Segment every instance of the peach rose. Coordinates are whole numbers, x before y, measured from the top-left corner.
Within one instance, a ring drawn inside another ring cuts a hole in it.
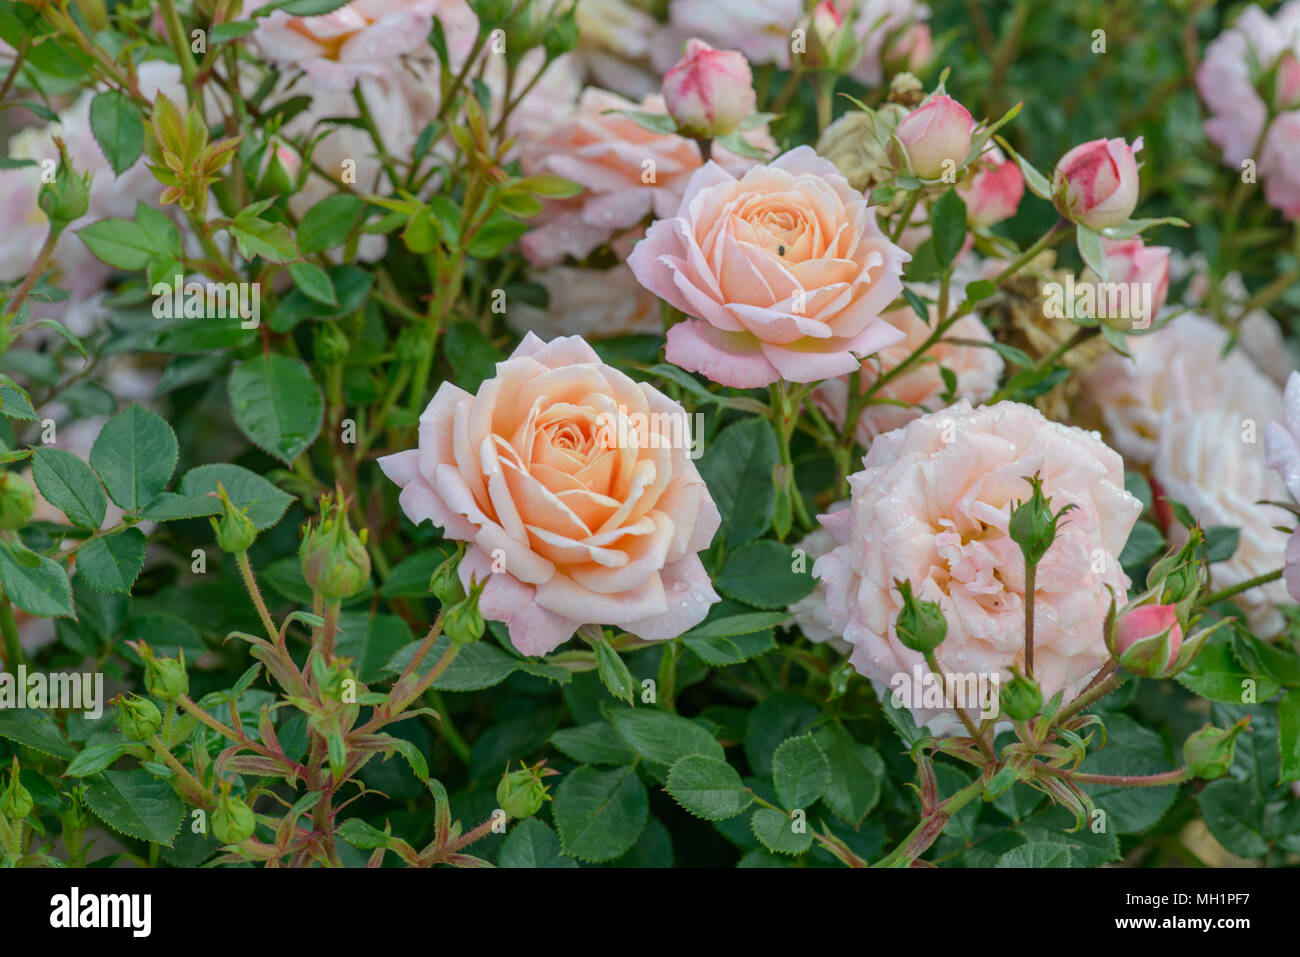
[[[853,190],[834,166],[804,145],[738,178],[711,162],[693,176],[675,217],[654,222],[627,261],[642,284],[691,318],[668,331],[667,359],[683,368],[698,372],[723,385],[745,388],[766,386],[780,379],[805,383],[847,374],[858,367],[859,358],[897,343],[904,335],[880,316],[902,289],[901,274],[909,255],[885,237],[863,195]]]
[[[550,134],[528,142],[520,159],[527,174],[551,172],[584,186],[583,192],[569,199],[549,202],[533,222],[535,227],[521,239],[521,248],[533,266],[554,265],[568,256],[581,260],[608,241],[639,226],[651,214],[662,219],[675,213],[693,173],[701,167],[702,159],[697,143],[676,134],[651,132],[619,111],[632,110],[667,115],[662,95],[648,96],[639,104],[600,89],[588,88],[581,94],[575,115],[555,126]],[[715,148],[716,160],[739,174],[755,162],[719,148]],[[749,132],[750,141],[764,147],[771,142],[764,129]]]
[[[881,686],[890,684],[891,676],[925,666],[922,656],[901,644],[894,629],[902,602],[894,581],[909,580],[917,598],[938,603],[947,620],[947,635],[935,653],[943,672],[996,674],[1007,682],[1012,665],[1024,666],[1024,558],[1007,531],[1012,504],[1030,496],[1029,476],[1039,473],[1054,508],[1075,505],[1037,569],[1035,595],[1035,676],[1046,699],[1061,690],[1069,702],[1109,657],[1103,632],[1110,598],[1106,585],[1124,596],[1130,583],[1117,559],[1143,506],[1124,489],[1122,459],[1092,434],[1048,420],[1032,407],[1010,402],[974,409],[964,401],[875,439],[863,461],[864,469],[850,478],[851,509],[820,517],[840,545],[814,563],[814,574],[824,582],[833,625],[854,647],[850,660],[855,669]],[[914,707],[914,717],[937,734],[951,733],[958,723],[953,715]]]
[[[936,411],[948,404],[942,400],[949,389],[941,370],[946,369],[956,377],[953,398],[981,402],[994,395],[1005,366],[1001,356],[991,348],[958,344],[947,340],[960,339],[989,343],[994,339],[978,316],[968,315],[956,320],[942,339],[926,351],[925,357],[881,387],[875,395],[886,402],[869,404],[862,410],[856,429],[857,440],[865,449],[877,435],[903,426],[928,411]],[[890,372],[920,348],[934,330],[908,305],[881,316],[904,333],[905,338],[863,362],[859,375],[859,388],[865,393],[881,375]],[[845,377],[823,383],[813,393],[812,399],[839,427],[843,424],[848,397],[849,380]],[[936,318],[932,308],[931,323]]]
[[[718,598],[696,553],[710,544],[721,516],[689,455],[689,428],[683,408],[657,391],[604,364],[581,337],[558,338],[547,344],[530,333],[474,396],[445,381],[421,417],[419,448],[380,459],[385,474],[402,488],[399,504],[414,523],[430,520],[450,538],[471,543],[459,569],[462,581],[487,581],[479,605],[485,618],[505,622],[513,644],[522,654],[544,655],[566,641],[584,623],[609,624],[648,640],[674,638],[700,622]]]

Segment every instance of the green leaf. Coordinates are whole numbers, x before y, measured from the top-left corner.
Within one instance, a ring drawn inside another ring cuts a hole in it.
[[[25,421],[37,421],[39,418],[28,397],[11,386],[3,384],[0,388],[0,412],[8,418],[17,419]]]
[[[634,698],[635,682],[626,664],[603,635],[592,642],[598,668],[599,677],[612,697],[632,704]]]
[[[249,260],[259,256],[268,261],[283,264],[302,258],[298,247],[286,225],[261,219],[251,206],[240,212],[228,227],[229,234],[234,238],[241,256]]]
[[[730,552],[715,582],[716,589],[726,596],[756,607],[768,609],[785,608],[814,591],[816,581],[808,571],[796,571],[792,547],[767,539],[745,545]]]
[[[408,556],[392,567],[384,581],[380,591],[381,597],[388,599],[400,597],[421,598],[431,597],[430,582],[435,570],[454,552],[447,543],[440,543],[433,547]]]
[[[336,835],[350,845],[360,850],[373,850],[389,845],[390,836],[359,818],[350,818],[341,823],[336,830]]]
[[[497,860],[497,866],[501,868],[574,868],[579,867],[575,860],[562,854],[559,839],[555,832],[543,822],[534,817],[519,822],[512,827],[501,847]]]
[[[306,364],[300,360],[274,354],[263,354],[241,363],[232,370],[229,379],[229,391],[234,419],[241,430],[251,442],[289,466],[308,448],[318,435],[323,421],[324,405],[320,390]]]
[[[386,672],[386,667],[396,653],[411,642],[411,629],[400,617],[390,614],[373,614],[368,607],[355,610],[344,610],[339,617],[336,651],[340,655],[353,659],[358,678],[363,683],[370,684],[381,680]]]
[[[41,493],[48,502],[61,510],[73,524],[86,528],[99,528],[104,521],[107,504],[105,493],[98,477],[87,463],[70,452],[50,447],[34,449],[32,460],[32,476]]]
[[[665,765],[672,765],[685,755],[696,754],[722,759],[723,748],[710,732],[700,725],[680,716],[647,708],[614,710],[609,714],[610,721],[618,735],[632,748],[648,760]]]
[[[807,851],[812,845],[812,834],[808,827],[806,820],[796,821],[780,811],[769,808],[758,808],[751,817],[751,830],[763,845],[776,854],[798,855]]]
[[[116,175],[120,175],[135,163],[141,154],[144,140],[142,113],[126,94],[114,90],[107,90],[96,95],[90,105],[90,123],[93,135]]]
[[[1151,775],[1174,770],[1161,737],[1123,715],[1114,714],[1107,717],[1106,724],[1109,739],[1105,748],[1089,754],[1080,767],[1083,772],[1111,775]],[[1119,834],[1137,833],[1153,826],[1177,799],[1178,786],[1144,787],[1123,787],[1090,784],[1083,786],[1098,806],[1107,812],[1107,828]]]
[[[79,548],[77,554],[77,569],[88,585],[100,593],[129,593],[142,568],[146,549],[145,535],[137,528],[128,528],[117,534],[93,538]]]
[[[66,760],[72,759],[77,752],[65,741],[62,733],[51,717],[41,710],[23,708],[19,709],[0,709],[0,736],[28,748]]]
[[[1279,725],[1280,773],[1282,783],[1300,780],[1300,689],[1291,689],[1283,696],[1278,705]]]
[[[645,826],[648,814],[648,796],[634,765],[610,770],[602,770],[584,765],[565,776],[554,795],[553,817],[561,838],[563,853],[591,863],[599,863],[618,857],[633,846]]]
[[[77,754],[64,771],[64,777],[88,777],[99,773],[107,769],[126,752],[125,742],[115,742],[117,743],[93,745],[87,747]]]
[[[761,535],[771,526],[775,503],[775,490],[770,479],[773,468],[779,463],[779,448],[776,435],[769,420],[762,418],[748,418],[728,426],[710,443],[699,463],[699,469],[723,517],[720,533],[728,545],[737,546]]]
[[[1279,684],[1266,676],[1254,674],[1240,664],[1234,656],[1225,633],[1221,632],[1211,637],[1186,669],[1174,678],[1186,688],[1205,698],[1231,704],[1241,704],[1246,690],[1253,681],[1256,700],[1265,701],[1281,690]]]
[[[288,271],[295,284],[306,296],[314,301],[330,306],[338,306],[338,299],[329,275],[323,268],[313,263],[303,262],[301,263],[291,263],[288,267]]]
[[[1165,549],[1165,538],[1162,532],[1154,525],[1144,520],[1139,520],[1134,526],[1119,557],[1120,564],[1125,567],[1140,566],[1159,555]]]
[[[495,686],[503,681],[519,668],[520,661],[488,643],[480,641],[463,647],[444,672],[433,684],[436,689],[448,691],[473,691]],[[412,642],[394,655],[384,669],[389,673],[400,674],[419,646],[420,642]],[[417,670],[420,675],[427,673],[439,659],[449,645],[449,639],[444,636],[438,639]]]
[[[1211,563],[1220,562],[1229,560],[1235,553],[1239,544],[1241,531],[1239,527],[1213,525],[1205,528],[1205,542],[1206,562]]]
[[[813,736],[827,760],[831,774],[822,800],[835,814],[856,828],[878,802],[885,773],[885,766],[879,754],[871,747],[858,742],[839,724],[826,724],[816,729]]]
[[[113,501],[128,512],[137,512],[162,493],[176,466],[179,452],[177,440],[172,428],[158,415],[134,403],[106,423],[95,440],[90,456],[90,464],[98,474]]]
[[[1066,845],[1052,842],[1034,842],[1016,847],[1001,855],[994,866],[1000,868],[1067,868],[1071,866],[1071,851]]]
[[[322,252],[342,245],[346,240],[364,203],[358,198],[345,193],[330,195],[313,206],[302,217],[297,230],[298,244],[303,253]]]
[[[1258,795],[1248,784],[1227,778],[1209,782],[1196,797],[1204,821],[1215,838],[1230,852],[1240,857],[1248,858],[1261,856],[1268,851],[1268,842],[1261,833],[1264,810]]]
[[[601,764],[622,766],[632,763],[637,755],[626,745],[610,725],[603,721],[598,721],[572,728],[562,729],[553,733],[548,741],[574,761],[584,764]]]
[[[102,776],[90,779],[83,790],[84,802],[96,816],[113,830],[126,835],[153,843],[170,846],[181,826],[186,809],[168,782],[153,778],[145,769],[129,771],[106,771]]]
[[[785,622],[790,617],[788,612],[758,612],[727,616],[712,620],[707,620],[681,636],[681,640],[712,638],[728,638],[752,634],[770,629]]]
[[[786,739],[774,752],[772,762],[774,783],[780,804],[790,811],[807,808],[824,795],[831,778],[831,769],[826,757],[814,740],[811,734]]]
[[[967,213],[965,204],[955,189],[950,189],[934,204],[930,218],[934,251],[941,266],[948,267],[953,261],[965,241],[967,230]]]
[[[294,499],[262,476],[240,466],[222,463],[199,466],[186,472],[180,483],[180,490],[183,495],[194,497],[215,493],[219,482],[236,508],[246,511],[248,517],[259,531],[265,531],[279,522]]]
[[[458,385],[471,392],[476,391],[483,381],[495,375],[496,363],[505,358],[486,336],[477,323],[461,322],[451,325],[445,332],[442,344],[442,349],[451,367]]]
[[[1108,273],[1100,235],[1079,223],[1076,227],[1076,241],[1078,250],[1083,261],[1096,275],[1100,282],[1108,282]]]
[[[28,566],[17,560],[9,548],[0,547],[0,585],[13,603],[30,614],[40,617],[75,617],[72,599],[71,586],[64,567],[48,557],[38,556],[39,560],[35,566]]]
[[[735,817],[752,804],[754,797],[745,787],[738,773],[724,759],[697,754],[689,754],[678,760],[669,771],[666,789],[678,804],[695,816],[714,821],[720,821]]]
[[[772,758],[777,747],[788,738],[800,735],[809,730],[821,715],[821,711],[807,700],[785,692],[777,692],[769,695],[756,707],[750,711],[746,721],[744,748],[752,773],[763,777],[772,773]]]

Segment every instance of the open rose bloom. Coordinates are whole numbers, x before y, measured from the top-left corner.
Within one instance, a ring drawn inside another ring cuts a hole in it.
[[[585,623],[614,625],[644,639],[672,639],[699,623],[718,598],[696,553],[708,546],[720,523],[720,515],[689,454],[689,432],[684,410],[655,389],[606,366],[583,340],[573,336],[546,343],[530,334],[474,396],[446,381],[420,418],[420,448],[387,456],[380,463],[386,475],[403,488],[399,504],[413,522],[433,521],[450,538],[471,543],[459,569],[463,583],[487,581],[479,603],[484,618],[505,622],[513,645],[526,655],[552,652]]]
[[[937,602],[947,619],[947,636],[935,653],[943,672],[995,674],[1007,681],[1013,664],[1024,670],[1024,556],[1007,531],[1013,503],[1029,498],[1028,476],[1039,474],[1054,509],[1073,504],[1037,571],[1035,595],[1035,674],[1046,700],[1060,690],[1069,702],[1109,658],[1103,628],[1110,600],[1107,586],[1123,596],[1130,584],[1117,559],[1143,506],[1125,490],[1121,457],[1087,432],[1047,420],[1031,407],[1009,402],[974,409],[965,401],[876,438],[851,482],[851,508],[819,517],[840,544],[815,562],[814,574],[823,581],[832,625],[853,647],[850,661],[860,673],[881,685],[925,662],[922,656],[901,644],[894,628],[902,602],[894,581],[909,580],[917,599]],[[954,714],[914,707],[913,716],[937,735],[960,728]]]
[[[851,188],[838,170],[808,147],[798,147],[768,165],[755,167],[738,178],[712,162],[693,175],[675,217],[655,221],[628,261],[643,285],[691,318],[668,330],[667,359],[724,385],[747,388],[766,386],[780,379],[805,383],[847,374],[857,367],[861,358],[902,340],[904,334],[880,316],[902,289],[901,272],[910,255],[884,237],[864,196]]]

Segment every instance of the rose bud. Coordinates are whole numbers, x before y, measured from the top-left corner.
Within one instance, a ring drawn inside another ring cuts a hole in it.
[[[343,503],[333,504],[327,495],[321,502],[321,518],[318,526],[309,529],[300,547],[299,554],[305,580],[310,587],[326,600],[339,600],[350,597],[365,588],[370,579],[371,561],[365,544],[368,530],[363,529],[360,535],[353,531],[349,522],[346,507]]]
[[[741,52],[717,50],[701,40],[691,39],[687,44],[685,57],[664,76],[662,90],[667,109],[683,135],[702,138],[724,136],[734,131],[755,110],[756,100],[750,66]]]
[[[242,843],[254,834],[256,823],[254,812],[242,798],[227,792],[222,795],[211,819],[214,837],[223,845],[234,845]]]
[[[1166,247],[1147,247],[1140,238],[1116,241],[1103,238],[1102,243],[1109,283],[1126,285],[1130,290],[1136,287],[1139,295],[1125,297],[1126,307],[1116,309],[1113,315],[1110,308],[1112,296],[1100,293],[1096,298],[1096,318],[1124,328],[1144,329],[1149,327],[1167,299],[1170,282],[1170,249]],[[1097,282],[1097,277],[1088,270],[1083,277],[1085,281]]]
[[[1108,644],[1119,663],[1133,673],[1143,677],[1155,677],[1167,673],[1177,660],[1182,646],[1183,634],[1177,618],[1175,606],[1148,604],[1133,609],[1119,618],[1110,635]]]
[[[1001,150],[994,148],[985,153],[976,172],[961,189],[966,204],[968,221],[973,226],[989,227],[1015,215],[1025,191],[1024,177],[1017,163],[1008,160]]]
[[[507,769],[496,789],[496,796],[499,807],[510,817],[516,819],[525,819],[534,816],[550,798],[547,786],[542,779],[559,773],[553,769],[544,768],[545,761],[531,767],[525,767],[518,771],[511,772]]]
[[[1139,190],[1138,168],[1134,154],[1142,149],[1142,140],[1139,136],[1131,148],[1122,138],[1094,140],[1075,147],[1065,154],[1055,168],[1052,187],[1055,204],[1060,213],[1075,222],[1094,230],[1117,226],[1128,220],[1136,206]]]
[[[9,530],[17,530],[26,525],[33,515],[35,507],[35,492],[31,484],[12,472],[0,472],[0,529]]]
[[[237,555],[246,552],[256,540],[257,534],[256,526],[247,515],[247,507],[242,509],[236,508],[230,499],[222,483],[218,482],[217,495],[222,502],[223,510],[220,519],[213,517],[209,518],[219,546],[222,550]]]
[[[157,733],[162,723],[162,715],[156,705],[148,699],[140,696],[123,696],[116,698],[116,723],[119,731],[128,739],[134,741],[146,741]]]
[[[35,804],[30,793],[22,784],[20,778],[20,768],[17,756],[14,756],[10,773],[8,786],[0,795],[0,815],[12,822],[17,822],[27,818]]]
[[[999,693],[999,708],[1002,714],[1016,721],[1027,721],[1039,713],[1043,705],[1043,698],[1041,690],[1036,682],[1014,670],[1012,680],[1002,686]]]
[[[914,599],[910,582],[904,580],[894,583],[903,600],[903,607],[899,610],[895,624],[895,631],[899,641],[908,649],[927,655],[941,644],[947,634],[947,621],[939,605],[931,601]]]
[[[953,174],[964,162],[971,144],[972,117],[965,107],[949,96],[940,94],[931,97],[904,118],[895,129],[890,145],[891,158],[900,172],[905,172],[925,180],[938,180],[946,173]]]
[[[1231,727],[1227,729],[1206,725],[1188,737],[1183,748],[1184,760],[1190,771],[1199,778],[1210,780],[1225,776],[1231,767],[1234,758],[1236,737],[1249,726],[1250,718],[1248,714]]]

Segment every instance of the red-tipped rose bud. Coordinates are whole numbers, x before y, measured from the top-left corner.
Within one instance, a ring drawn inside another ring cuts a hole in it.
[[[743,54],[736,51],[717,50],[701,40],[693,39],[687,43],[685,57],[665,75],[662,88],[667,109],[683,135],[702,138],[724,136],[736,130],[755,109],[756,102],[751,69]]]
[[[1143,147],[1140,136],[1131,147],[1123,138],[1093,140],[1075,147],[1063,156],[1054,170],[1052,189],[1056,207],[1061,214],[1075,222],[1094,230],[1117,226],[1128,220],[1136,206],[1139,193],[1138,167],[1134,154]]]

